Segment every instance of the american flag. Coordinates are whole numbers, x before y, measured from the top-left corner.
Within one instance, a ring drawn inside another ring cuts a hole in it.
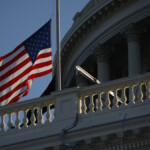
[[[21,97],[25,96],[28,93],[33,81],[33,79],[38,77],[43,76],[51,72],[52,72],[52,62],[51,43],[50,34],[51,20],[50,20],[42,27],[30,37],[22,43],[11,52],[7,54],[4,56],[0,57],[0,106],[13,103],[18,101]]]

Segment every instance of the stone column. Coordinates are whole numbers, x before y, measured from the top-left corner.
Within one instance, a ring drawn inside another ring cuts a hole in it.
[[[128,47],[128,74],[129,76],[133,76],[140,73],[141,71],[141,60],[140,45],[140,38],[139,33],[135,25],[136,24],[132,24],[128,25],[128,26],[125,31],[126,39],[127,37]]]
[[[107,46],[101,45],[101,44],[97,46],[95,50],[97,57],[98,72],[98,76],[97,77],[100,82],[104,82],[110,80],[110,71],[109,60],[109,56],[110,48]]]

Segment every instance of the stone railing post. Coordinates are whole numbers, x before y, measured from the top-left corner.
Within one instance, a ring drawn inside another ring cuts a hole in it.
[[[78,89],[75,88],[71,89],[67,91],[67,90],[60,92],[59,91],[56,97],[56,103],[55,107],[56,105],[55,116],[55,120],[64,120],[68,119],[75,118],[78,108],[78,96],[76,92],[76,90]]]

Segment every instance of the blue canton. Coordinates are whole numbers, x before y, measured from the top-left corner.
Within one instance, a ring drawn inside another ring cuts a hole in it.
[[[50,40],[51,42],[50,35],[51,35],[50,32],[50,26],[51,20],[49,21],[35,33],[25,41],[23,42],[26,50],[27,50],[28,53],[30,57],[33,64],[34,64],[34,63],[39,52],[39,51],[44,49],[52,47],[51,46]]]

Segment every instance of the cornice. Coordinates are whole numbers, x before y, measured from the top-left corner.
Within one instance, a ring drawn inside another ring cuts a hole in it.
[[[123,131],[122,126],[122,119],[118,122],[112,122],[108,124],[99,125],[95,126],[94,125],[89,125],[89,127],[83,128],[83,122],[86,121],[86,125],[91,124],[92,123],[91,119],[95,116],[92,113],[89,121],[88,118],[84,116],[80,116],[80,121],[77,127],[69,132],[65,138],[66,141],[69,141],[69,143],[76,142],[78,143],[76,147],[72,148],[72,150],[76,148],[79,150],[81,149],[83,150],[85,145],[88,148],[93,147],[93,149],[97,147],[98,149],[107,150],[120,150],[122,145],[125,150],[135,150],[138,148],[150,147],[150,129],[149,122],[150,116],[144,116],[132,119],[127,119],[125,123],[125,127]],[[43,126],[45,127],[40,126],[35,129],[31,128],[27,130],[24,130],[24,132],[19,132],[19,130],[13,130],[9,132],[6,139],[9,141],[11,137],[16,138],[17,135],[24,139],[24,141],[23,142],[19,142],[11,145],[5,145],[0,147],[1,150],[11,149],[15,149],[18,150],[24,147],[27,149],[36,149],[48,147],[49,148],[58,148],[58,150],[62,149],[66,150],[69,148],[67,147],[62,147],[62,144],[59,138],[59,132],[60,132],[59,128],[57,129],[55,135],[52,131],[56,125],[61,126],[59,125],[63,122],[58,121],[57,123],[55,121],[54,125],[49,125]],[[39,138],[32,138],[33,134],[38,137],[39,136],[41,137]],[[51,134],[48,136],[44,136],[43,138],[44,133],[49,134]],[[1,133],[1,137],[3,141],[3,136]],[[69,120],[69,122],[71,121],[73,120]],[[49,132],[46,131],[51,131]]]
[[[99,19],[106,15],[107,12],[113,9],[113,7],[118,7],[119,3],[122,3],[120,2],[125,0],[90,0],[90,2],[85,6],[81,12],[77,12],[77,13],[74,18],[74,22],[72,26],[66,34],[63,39],[61,43],[62,55],[62,56],[66,58],[66,54],[67,56],[69,52],[71,48],[70,47],[76,42],[74,41],[80,40],[81,36],[81,34],[84,34],[89,27],[97,20],[97,16]],[[55,63],[57,58],[56,54],[54,60],[54,65],[53,65],[55,69],[53,69],[55,72],[56,67],[56,63]],[[62,58],[62,64],[64,60]],[[54,72],[53,76],[55,74]],[[110,8],[112,9],[109,9]]]
[[[74,33],[75,35],[76,36],[75,32],[76,34],[76,32],[80,32],[82,30],[81,26],[82,28],[82,25],[83,25],[83,29],[86,27],[82,24],[84,24],[87,21],[88,24],[90,24],[90,20],[89,20],[90,18],[93,19],[95,18],[91,18],[94,14],[100,10],[101,10],[100,16],[102,12],[104,15],[104,11],[102,9],[114,1],[115,0],[91,0],[83,9],[81,12],[78,12],[78,16],[75,20],[72,26],[65,36],[64,37],[61,43],[62,49],[63,49],[66,43]]]

